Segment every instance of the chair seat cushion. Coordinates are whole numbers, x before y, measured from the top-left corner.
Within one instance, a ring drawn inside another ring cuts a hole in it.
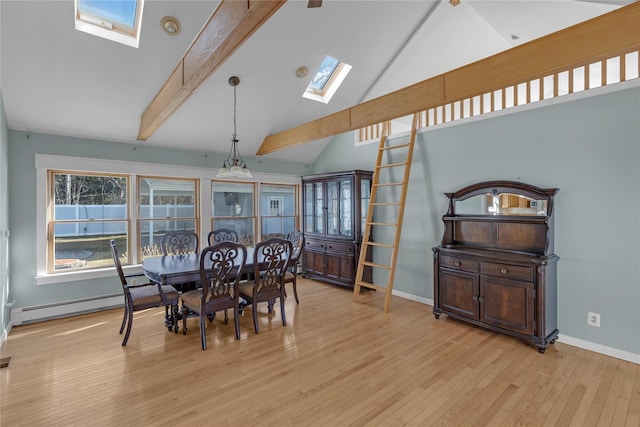
[[[143,286],[130,289],[130,292],[134,307],[135,308],[139,306],[141,307],[160,306],[162,305],[162,300],[156,285],[151,285],[147,286]]]
[[[199,309],[201,304],[202,297],[202,293],[201,289],[197,289],[182,294],[181,297],[183,304],[191,309]]]
[[[172,286],[170,285],[162,285],[161,288],[167,302],[172,305],[177,304],[178,298],[178,293],[176,289]]]
[[[243,296],[251,298],[253,293],[254,282],[252,281],[246,281],[244,282],[239,283],[239,293],[242,297]]]

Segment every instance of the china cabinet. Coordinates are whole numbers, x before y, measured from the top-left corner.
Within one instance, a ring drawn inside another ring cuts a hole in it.
[[[353,286],[369,202],[372,172],[359,170],[311,175],[302,178],[303,194],[303,230],[305,237],[305,246],[303,268],[304,274],[308,277],[346,286]],[[370,271],[366,271],[365,275],[370,275]]]
[[[437,319],[443,314],[481,326],[518,337],[533,343],[541,353],[558,338],[556,265],[559,258],[554,252],[553,200],[558,188],[543,189],[519,182],[503,181],[490,181],[469,186],[454,193],[445,193],[449,200],[448,212],[443,216],[444,233],[441,245],[434,248],[434,314]]]

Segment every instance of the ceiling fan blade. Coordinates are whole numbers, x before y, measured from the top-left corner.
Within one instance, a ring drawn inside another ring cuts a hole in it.
[[[322,0],[309,0],[308,3],[308,8],[312,8],[321,7],[322,5]]]

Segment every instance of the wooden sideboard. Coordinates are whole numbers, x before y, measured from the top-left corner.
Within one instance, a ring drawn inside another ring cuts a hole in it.
[[[488,181],[469,186],[454,193],[445,193],[449,200],[448,212],[443,216],[444,233],[441,245],[433,248],[434,258],[434,314],[437,319],[443,314],[487,328],[512,335],[533,343],[542,354],[557,338],[557,280],[556,265],[559,257],[553,253],[553,201],[558,189],[543,189],[519,182],[505,181]]]

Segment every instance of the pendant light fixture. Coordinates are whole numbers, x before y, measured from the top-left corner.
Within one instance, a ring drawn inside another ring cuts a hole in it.
[[[217,173],[216,177],[225,178],[231,177],[246,178],[252,178],[253,176],[241,156],[238,149],[237,129],[236,118],[236,107],[237,103],[236,90],[236,86],[240,83],[240,79],[236,76],[231,76],[228,81],[231,86],[233,86],[234,94],[234,104],[233,115],[234,129],[231,141],[232,144],[230,152],[221,169]]]

